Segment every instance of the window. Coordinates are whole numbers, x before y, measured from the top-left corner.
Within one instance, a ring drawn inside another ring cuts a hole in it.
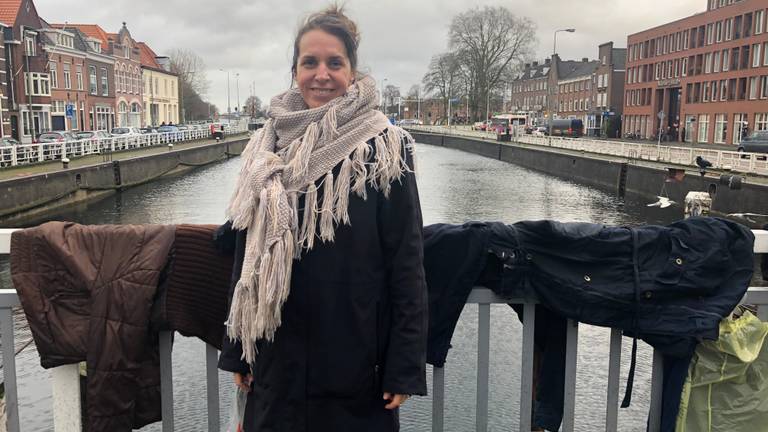
[[[734,18],[734,23],[733,25],[734,29],[734,33],[733,38],[736,39],[740,39],[741,37],[742,17],[743,16],[738,16]]]
[[[33,36],[26,36],[25,39],[25,54],[28,56],[35,56],[36,54],[36,46],[35,37]]]
[[[84,90],[83,76],[82,71],[82,67],[78,66],[76,70],[76,72],[77,90],[81,91]]]
[[[704,83],[702,99],[702,102],[709,102],[710,92],[710,84],[711,83],[708,82]]]
[[[57,66],[56,62],[51,61],[53,62],[49,62],[50,82],[52,88],[57,88],[58,86],[58,81]]]
[[[728,84],[728,80],[721,80],[720,83],[720,101],[726,101],[727,99]]]
[[[698,142],[707,142],[708,138],[709,120],[709,115],[703,114],[699,115],[698,124]]]
[[[124,57],[127,59],[131,58],[130,57],[130,48],[128,46],[124,46]]]
[[[94,66],[89,66],[89,90],[91,94],[96,95],[97,93],[97,89],[98,85],[97,78],[96,67]]]
[[[693,100],[694,103],[699,103],[701,99],[701,83],[695,83],[694,85]]]
[[[730,64],[729,55],[730,51],[726,49],[722,51],[722,71],[724,72],[729,71]]]
[[[712,69],[712,54],[708,52],[705,56],[705,61],[704,59],[705,65],[705,73],[707,74],[711,73]]]
[[[744,37],[746,38],[751,36],[752,32],[752,23],[753,25],[752,18],[753,17],[752,13],[748,13],[744,15]]]
[[[761,54],[761,45],[759,44],[754,44],[752,47],[752,55],[753,59],[752,63],[752,67],[756,67],[755,68],[760,66]]]
[[[101,68],[101,82],[102,96],[109,96],[108,85],[108,80],[107,69],[105,68]]]
[[[713,72],[716,73],[720,72],[720,65],[721,67],[720,60],[720,51],[717,51],[713,53]]]
[[[718,97],[718,81],[712,81],[711,84],[711,96],[710,100],[713,102],[717,101]]]
[[[706,26],[706,33],[707,45],[710,45],[714,43],[714,27],[711,23]]]
[[[722,43],[722,38],[723,34],[722,29],[722,22],[720,21],[719,20],[716,24],[716,31],[715,29],[716,35],[716,42],[720,43],[721,41]]]
[[[768,113],[756,113],[755,118],[755,130],[760,131],[768,130]]]
[[[682,72],[682,76],[687,76],[688,63],[688,59],[687,57],[682,59],[682,67],[681,65]]]
[[[763,66],[768,66],[768,42],[767,42],[763,44],[763,56],[764,54]]]
[[[660,80],[661,78],[661,70],[660,63],[656,63],[655,66],[655,80]]]
[[[753,100],[757,99],[758,95],[758,77],[751,77],[749,80],[749,100]]]
[[[725,20],[725,40],[729,42],[732,38],[733,18],[732,18]]]
[[[746,129],[748,126],[748,115],[743,113],[734,114],[733,130],[733,144],[738,144],[743,137],[746,133]]]
[[[70,65],[68,64],[64,64],[63,66],[64,88],[66,89],[70,89],[72,88],[71,83],[71,78]]]
[[[716,117],[715,131],[714,142],[719,144],[723,144],[726,142],[727,128],[727,121],[726,114],[717,114]]]
[[[760,77],[761,84],[761,88],[760,99],[764,99],[768,98],[768,75],[764,75]]]
[[[25,73],[26,83],[26,94],[34,96],[50,96],[50,88],[49,75],[47,74],[33,72],[31,73]]]
[[[764,12],[765,11],[762,10],[755,12],[755,29],[754,34],[757,35],[763,33],[764,17]]]

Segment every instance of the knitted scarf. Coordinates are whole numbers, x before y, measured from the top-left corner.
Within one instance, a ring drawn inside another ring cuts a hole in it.
[[[256,340],[273,340],[275,332],[281,323],[281,308],[289,294],[293,259],[300,259],[303,252],[311,250],[317,237],[324,242],[334,241],[334,225],[350,224],[348,205],[350,192],[366,199],[366,183],[388,197],[391,183],[409,169],[404,159],[403,144],[410,148],[413,140],[407,132],[390,124],[385,116],[374,108],[378,105],[378,95],[373,78],[364,77],[349,87],[346,94],[318,108],[308,109],[298,89],[292,89],[271,99],[267,124],[253,136],[243,153],[243,163],[227,213],[235,229],[248,231],[241,276],[235,287],[227,323],[227,336],[242,341],[243,357],[250,365],[256,358]],[[299,221],[299,193],[304,195],[303,218]],[[372,148],[368,142],[373,139],[376,154],[370,162]],[[335,179],[332,170],[340,163],[341,167]],[[318,187],[322,187],[322,202],[318,202]]]

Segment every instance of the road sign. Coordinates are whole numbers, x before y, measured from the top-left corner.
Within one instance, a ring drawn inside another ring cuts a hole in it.
[[[67,104],[66,107],[66,116],[71,118],[74,117],[74,105],[72,104]]]
[[[663,120],[665,116],[666,115],[664,111],[663,110],[659,112],[658,111],[657,117],[661,120]]]

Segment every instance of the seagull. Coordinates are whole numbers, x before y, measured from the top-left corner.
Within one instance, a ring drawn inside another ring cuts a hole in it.
[[[697,156],[695,160],[696,165],[700,168],[699,171],[701,176],[704,176],[706,173],[706,168],[712,167],[712,163],[701,156]]]
[[[671,206],[676,203],[668,198],[669,197],[657,196],[658,200],[659,201],[649,204],[647,204],[647,207],[655,207],[666,208]]]

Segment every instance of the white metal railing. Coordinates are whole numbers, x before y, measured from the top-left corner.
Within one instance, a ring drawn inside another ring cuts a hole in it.
[[[146,147],[164,145],[208,138],[211,134],[209,123],[194,129],[181,130],[176,132],[153,133],[128,136],[114,136],[107,138],[95,138],[48,143],[24,144],[5,146],[0,146],[0,168],[50,161],[66,158],[71,158],[95,154],[102,154]],[[247,132],[247,122],[239,122],[232,124],[225,128],[224,135],[231,135]]]
[[[531,417],[533,382],[535,304],[521,299],[508,299],[500,297],[487,288],[475,287],[466,302],[478,305],[478,341],[476,431],[486,432],[488,428],[490,341],[490,309],[492,304],[522,304],[524,308],[521,365],[521,388],[519,404],[519,431],[528,431],[531,427]],[[20,432],[16,375],[12,308],[21,305],[14,289],[0,289],[0,341],[2,352],[8,432]],[[53,368],[52,378],[54,405],[54,428],[56,432],[81,432],[79,372],[77,364]],[[578,323],[568,320],[567,332],[564,407],[562,432],[572,432],[577,430],[575,423],[575,406],[578,339]],[[618,417],[622,336],[621,330],[611,329],[605,431],[616,432],[618,427]],[[160,332],[160,355],[163,432],[174,432],[174,427],[171,332]],[[219,432],[220,404],[217,366],[218,350],[207,344],[204,366],[206,371],[208,432]],[[662,370],[661,356],[654,352],[652,368],[649,432],[659,432],[661,417]],[[445,369],[434,367],[433,372],[432,401],[432,432],[444,431],[445,389]],[[758,305],[758,318],[768,322],[768,287],[750,287],[744,299],[745,303]],[[754,230],[755,238],[754,252],[768,254],[768,231]],[[10,254],[10,237],[14,229],[0,229],[0,255]]]
[[[614,156],[629,159],[646,160],[685,166],[698,167],[695,163],[696,157],[700,156],[712,163],[714,169],[726,169],[736,172],[748,174],[768,175],[768,158],[766,154],[721,150],[699,147],[680,147],[652,144],[582,138],[554,137],[519,134],[511,139],[520,143],[579,151]],[[495,132],[475,131],[465,126],[452,127],[438,126],[407,126],[409,130],[474,138],[489,139],[496,139]]]

